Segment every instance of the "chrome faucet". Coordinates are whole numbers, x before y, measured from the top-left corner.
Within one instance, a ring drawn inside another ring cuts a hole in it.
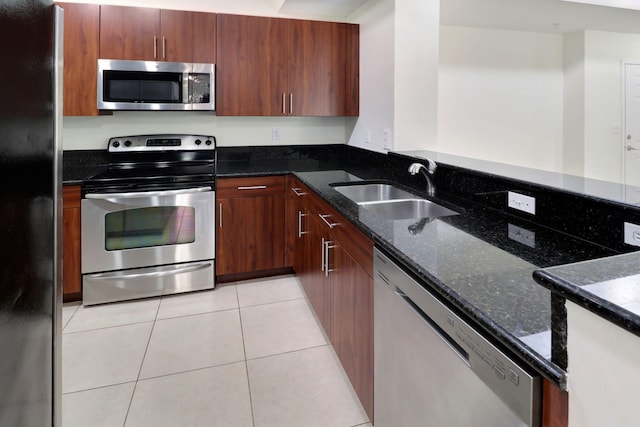
[[[435,195],[435,188],[431,179],[431,178],[435,173],[437,166],[435,162],[430,159],[426,158],[424,159],[427,163],[428,167],[421,163],[413,163],[410,165],[408,170],[411,175],[415,175],[419,172],[422,172],[425,177],[427,181],[427,193],[430,197]]]

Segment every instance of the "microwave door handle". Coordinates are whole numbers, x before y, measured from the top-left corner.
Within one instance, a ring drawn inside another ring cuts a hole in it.
[[[182,104],[190,104],[193,109],[193,85],[190,76],[191,73],[185,72],[182,77],[183,81],[182,82],[182,91],[183,89],[182,98]]]
[[[85,195],[85,199],[103,199],[126,198],[147,197],[168,196],[197,193],[203,192],[212,191],[212,187],[202,187],[185,189],[175,190],[156,191],[140,192],[111,193],[90,193]]]

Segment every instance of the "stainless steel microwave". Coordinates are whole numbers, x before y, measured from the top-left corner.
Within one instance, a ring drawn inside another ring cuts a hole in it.
[[[98,59],[97,89],[97,108],[101,110],[158,110],[215,110],[215,64],[139,61]]]

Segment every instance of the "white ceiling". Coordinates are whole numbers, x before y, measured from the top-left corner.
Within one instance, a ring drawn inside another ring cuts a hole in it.
[[[313,16],[326,16],[343,18],[349,15],[358,8],[368,1],[366,0],[284,0],[278,12],[288,15]]]
[[[447,25],[470,26],[544,32],[558,32],[562,33],[586,29],[631,33],[640,33],[640,11],[602,6],[583,4],[560,0],[441,0],[441,23]]]

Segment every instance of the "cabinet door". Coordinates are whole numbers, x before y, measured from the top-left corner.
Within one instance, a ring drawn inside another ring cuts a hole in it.
[[[192,12],[175,10],[160,10],[160,38],[158,41],[158,58],[163,61],[182,62],[193,62],[193,29]]]
[[[317,213],[311,211],[308,220],[309,233],[305,235],[304,244],[304,274],[300,279],[304,290],[311,305],[328,336],[331,330],[331,305],[330,283],[324,269],[325,242],[329,241],[329,237],[325,227],[317,216]]]
[[[100,57],[104,59],[151,60],[160,60],[158,55],[160,28],[160,9],[132,7],[110,6],[102,5],[100,16]]]
[[[287,39],[288,20],[272,18],[218,14],[217,23],[216,115],[221,116],[276,116],[285,114],[286,90]]]
[[[80,249],[81,235],[80,186],[69,186],[63,188],[63,297],[64,301],[68,301],[81,299],[81,247]]]
[[[220,179],[217,183],[218,211],[218,223],[216,265],[216,275],[222,275],[256,272],[285,267],[285,231],[284,227],[285,207],[284,176],[274,176],[273,177],[226,179]]]
[[[301,116],[346,116],[359,114],[359,30],[357,25],[314,21],[290,20],[290,61],[288,69],[288,86],[291,94],[288,108],[290,115]]]
[[[198,12],[192,12],[193,32],[193,62],[198,63],[216,63],[216,14],[212,13]]]
[[[373,420],[373,295],[373,281],[364,269],[344,250],[337,240],[329,251],[329,262],[331,285],[331,331],[330,336],[331,342],[345,370],[369,417]]]
[[[99,30],[100,6],[96,4],[58,3],[64,10],[64,91],[63,95],[64,101],[64,116],[98,116],[98,110],[96,106],[97,78],[97,62],[99,50]]]
[[[295,254],[301,252],[296,250],[302,238],[305,234],[307,219],[305,204],[305,198],[307,194],[307,190],[297,178],[289,176],[287,180],[287,186],[285,226],[286,251],[285,260],[287,266],[292,266],[297,273],[301,271],[301,258]]]

